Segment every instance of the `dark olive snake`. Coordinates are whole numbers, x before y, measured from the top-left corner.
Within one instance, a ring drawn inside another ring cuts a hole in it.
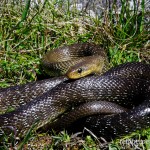
[[[0,115],[0,126],[2,130],[8,132],[12,129],[16,131],[17,135],[21,135],[25,133],[33,124],[37,122],[39,127],[40,127],[56,119],[60,115],[74,107],[76,108],[70,112],[73,114],[68,118],[68,123],[70,118],[81,118],[74,116],[74,112],[81,108],[87,108],[92,106],[96,106],[101,109],[104,108],[108,109],[108,113],[115,113],[115,109],[117,113],[110,116],[99,116],[95,115],[87,118],[82,125],[90,130],[98,136],[109,137],[109,138],[124,135],[140,129],[147,128],[150,126],[150,121],[149,114],[150,110],[149,106],[150,94],[150,65],[146,64],[138,63],[127,63],[111,69],[106,72],[102,75],[90,76],[75,80],[69,80],[65,77],[61,77],[38,81],[21,86],[22,87],[18,86],[5,89],[2,89],[0,93],[0,107],[2,112],[6,110],[6,105],[7,109],[10,103],[17,109],[12,112]],[[95,55],[95,59],[99,55],[95,51],[98,47],[93,44],[76,44],[64,48],[68,49],[73,48],[72,52],[71,57],[78,54],[73,52],[81,53],[81,58],[86,54],[82,53],[87,49],[86,56],[94,57]],[[81,67],[75,71],[75,73],[81,73],[87,69],[85,63],[80,62],[82,67]],[[101,55],[100,59],[103,59],[103,66],[108,62],[104,59],[106,54],[98,48],[98,51]],[[62,62],[58,62],[56,71],[60,73],[59,67]],[[83,117],[86,116],[86,111],[89,116],[88,109],[83,110]],[[44,63],[47,65],[44,67],[50,67],[54,65],[52,62],[52,64]],[[124,109],[121,107],[126,107],[130,109],[128,110]],[[77,58],[75,58],[74,62],[78,62]],[[92,101],[98,101],[97,105]],[[64,63],[68,62],[64,58]],[[101,67],[101,71],[105,68],[105,67]],[[92,114],[96,114],[94,110]],[[96,73],[92,71],[89,73]],[[76,70],[76,67],[72,70]],[[87,66],[89,65],[87,62]],[[65,71],[69,71],[65,69]],[[6,103],[8,100],[8,104]],[[63,120],[63,116],[61,119]]]

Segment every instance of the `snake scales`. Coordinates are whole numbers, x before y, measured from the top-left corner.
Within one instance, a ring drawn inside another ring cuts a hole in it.
[[[1,112],[6,111],[9,105],[12,104],[12,106],[16,108],[16,110],[9,113],[4,114],[0,115],[0,126],[4,131],[8,132],[12,129],[16,131],[18,135],[24,134],[34,123],[38,122],[39,127],[53,120],[68,110],[72,107],[81,104],[86,103],[92,105],[88,102],[97,101],[104,101],[104,105],[108,109],[107,105],[113,104],[108,102],[114,102],[124,107],[128,107],[130,110],[123,112],[122,109],[114,104],[114,107],[123,113],[116,114],[109,116],[95,116],[89,117],[85,120],[83,125],[89,129],[93,132],[98,136],[105,136],[114,137],[126,134],[134,131],[139,129],[146,128],[150,126],[150,119],[149,115],[150,111],[150,65],[139,63],[128,63],[119,66],[108,71],[101,76],[98,75],[94,76],[85,77],[77,80],[69,80],[65,77],[57,77],[50,79],[35,82],[20,86],[11,87],[6,89],[2,89],[0,93],[0,102]],[[63,47],[66,49],[74,49],[70,52],[80,51],[81,57],[84,55],[81,51],[87,49],[86,56],[93,55],[98,56],[96,48],[98,48],[98,52],[101,53],[102,58],[104,62],[104,66],[107,61],[104,60],[105,54],[101,49],[94,45],[89,43],[87,44],[75,44],[71,46]],[[58,62],[56,71],[60,73],[59,67],[62,62]],[[77,71],[77,73],[81,73],[85,68],[81,61],[83,68]],[[53,66],[53,63],[49,65],[45,63],[45,67],[49,67]],[[77,53],[71,53],[70,57],[77,55]],[[63,56],[65,64],[67,59]],[[70,63],[66,63],[71,65],[72,61],[71,60]],[[76,57],[74,62],[78,62],[77,61]],[[91,73],[95,73],[92,70]]]

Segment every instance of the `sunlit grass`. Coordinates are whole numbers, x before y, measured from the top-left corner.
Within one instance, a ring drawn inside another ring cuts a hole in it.
[[[150,62],[150,53],[148,24],[145,20],[145,16],[149,14],[149,12],[145,12],[144,0],[140,10],[134,3],[134,11],[131,11],[128,5],[128,1],[122,0],[122,8],[119,15],[116,11],[116,7],[114,3],[112,11],[105,11],[102,17],[98,17],[92,18],[85,14],[80,12],[75,9],[70,12],[68,0],[66,3],[67,9],[62,8],[64,4],[60,1],[58,4],[56,0],[50,1],[45,1],[45,3],[30,7],[30,0],[27,0],[25,4],[13,1],[7,2],[3,0],[0,6],[0,18],[1,16],[0,26],[0,86],[5,87],[18,84],[21,84],[42,78],[43,71],[40,66],[40,60],[43,54],[48,50],[56,48],[65,44],[71,44],[77,42],[93,42],[101,45],[106,49],[110,63],[110,66],[114,66],[126,62],[141,61]],[[92,150],[98,149],[99,143],[95,138],[91,139],[88,137],[84,139],[77,139],[77,141],[72,144],[72,137],[65,132],[52,137],[52,138],[47,149],[53,149],[60,146],[67,149],[67,146],[76,146],[82,149],[90,149],[90,145]],[[4,143],[3,144],[3,149],[8,149],[9,146],[21,148],[34,139],[35,136],[41,136],[33,133],[28,136],[18,144],[13,134],[11,137],[3,136]],[[147,130],[136,134],[141,140],[141,136],[149,140],[150,136],[149,131]],[[118,140],[109,144],[109,148],[116,147],[120,147]],[[148,147],[150,144],[144,145],[144,146]],[[11,140],[11,144],[7,143]]]

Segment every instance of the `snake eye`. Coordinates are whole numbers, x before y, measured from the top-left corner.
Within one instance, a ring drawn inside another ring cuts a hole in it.
[[[82,68],[79,68],[78,71],[78,73],[81,73],[82,72]]]

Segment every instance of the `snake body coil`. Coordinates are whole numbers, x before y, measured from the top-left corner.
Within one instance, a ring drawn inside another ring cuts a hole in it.
[[[142,128],[147,128],[150,124],[150,120],[149,116],[150,112],[150,101],[150,65],[139,63],[129,63],[118,66],[116,69],[111,69],[105,73],[101,76],[91,76],[83,78],[73,81],[69,81],[58,84],[50,90],[48,90],[43,94],[25,104],[20,106],[19,108],[12,112],[0,115],[0,126],[3,130],[8,132],[8,129],[13,128],[20,135],[28,130],[33,124],[37,122],[39,127],[55,119],[60,115],[67,111],[73,106],[79,105],[85,103],[95,101],[105,101],[114,102],[124,107],[133,108],[131,110],[118,114],[110,116],[100,117],[99,116],[95,117],[93,116],[88,118],[85,122],[84,126],[91,130],[97,135],[107,137],[105,136],[113,137],[126,134]],[[63,79],[64,82],[67,79]],[[26,91],[28,91],[26,87]]]

